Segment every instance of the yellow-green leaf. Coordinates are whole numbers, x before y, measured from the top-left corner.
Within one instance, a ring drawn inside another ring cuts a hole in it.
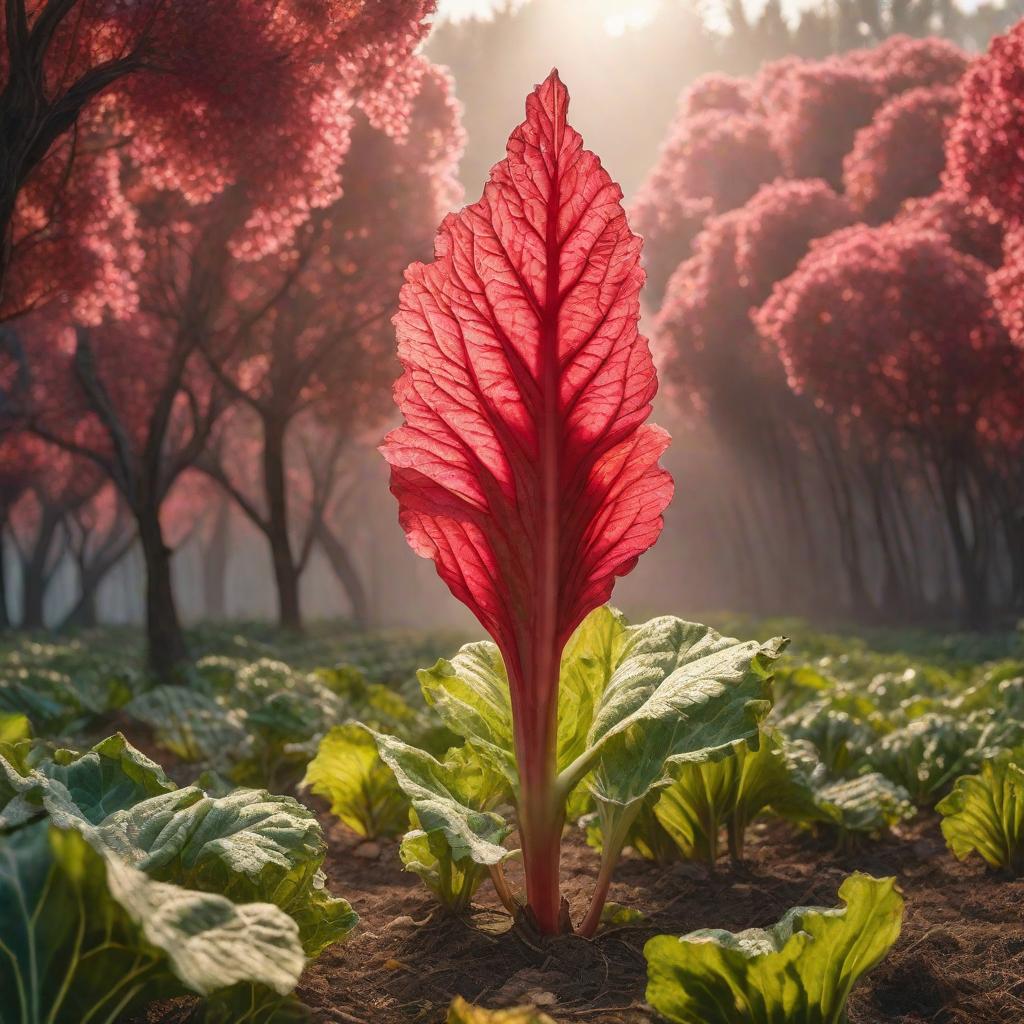
[[[789,910],[774,927],[733,932],[705,928],[677,938],[663,934],[652,939],[644,946],[648,967],[647,1001],[671,1024],[822,1024],[843,1024],[849,992],[858,980],[882,960],[899,935],[904,903],[893,878],[878,879],[857,872],[844,881],[838,893],[845,906],[836,908],[800,907]]]
[[[447,1024],[555,1024],[552,1018],[540,1011],[531,1007],[491,1010],[470,1004],[460,997],[456,997],[451,1005],[447,1019]]]
[[[366,729],[356,723],[334,727],[321,741],[317,754],[308,766],[303,784],[316,794],[330,800],[332,813],[359,835],[369,838],[397,836],[405,830],[408,817],[408,802],[397,785],[393,773],[381,760],[374,739]]]
[[[950,794],[936,806],[942,817],[941,828],[948,845],[958,859],[963,860],[973,853],[980,855],[991,867],[1008,870],[1018,876],[1024,875],[1024,769],[1006,757],[984,763],[979,774],[960,777]]]

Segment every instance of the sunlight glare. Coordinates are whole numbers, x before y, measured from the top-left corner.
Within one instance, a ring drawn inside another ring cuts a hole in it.
[[[609,36],[619,37],[630,31],[640,30],[654,20],[659,5],[657,0],[632,0],[628,2],[615,4],[615,10],[604,18],[604,27]]]

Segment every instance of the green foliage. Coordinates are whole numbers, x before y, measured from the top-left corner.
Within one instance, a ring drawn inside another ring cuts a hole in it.
[[[685,859],[702,861],[713,867],[718,857],[721,831],[727,829],[730,855],[737,861],[742,860],[745,832],[750,822],[774,800],[783,798],[790,785],[790,774],[779,737],[770,733],[763,733],[756,748],[745,742],[736,745],[731,755],[720,760],[699,764],[685,764],[675,772],[672,783],[663,790],[654,807],[657,820],[674,842]]]
[[[936,806],[942,817],[941,828],[948,844],[955,856],[962,860],[977,852],[991,867],[1009,871],[1018,877],[1024,874],[1024,769],[1006,756],[984,763],[979,774],[965,776],[959,779],[950,794]]]
[[[250,663],[219,657],[200,659],[187,686],[158,686],[135,698],[125,709],[128,714],[151,728],[158,742],[184,761],[217,771],[235,782],[248,785],[286,786],[297,781],[315,748],[315,741],[334,723],[347,717],[347,705],[314,675],[296,672],[283,662],[263,657]]]
[[[442,763],[425,751],[383,734],[374,734],[380,754],[393,773],[399,785],[410,801],[420,827],[427,834],[442,837],[454,862],[460,863],[468,859],[485,868],[501,864],[511,854],[501,845],[513,829],[502,815],[491,809],[506,788],[504,778],[481,758],[472,758],[479,767],[479,776],[467,771],[466,755],[452,756]]]
[[[445,907],[457,913],[466,909],[475,892],[488,873],[488,866],[477,862],[472,856],[459,855],[458,841],[453,843],[442,818],[439,826],[436,819],[427,818],[426,828],[414,809],[411,818],[414,828],[404,836],[400,849],[400,857],[407,870],[415,872]],[[509,799],[509,791],[505,778],[488,767],[469,746],[449,750],[444,762],[444,768],[458,803],[474,812],[488,813]]]
[[[770,668],[782,641],[764,645],[724,638],[706,627],[666,617],[632,628],[617,611],[600,607],[582,623],[562,654],[557,743],[557,801],[582,807],[578,791],[585,780],[597,810],[606,858],[613,864],[627,840],[643,841],[633,828],[651,794],[671,782],[673,771],[730,756],[734,744],[757,733],[758,722],[770,705]],[[481,777],[495,779],[484,788],[489,800],[465,789],[466,769],[391,736],[377,734],[378,749],[412,803],[421,830],[442,835],[455,862],[468,858],[482,867],[497,867],[509,854],[502,844],[513,826],[496,812],[498,793],[516,801],[519,780],[514,745],[508,678],[495,644],[484,642],[465,645],[455,657],[419,674],[425,700],[444,724],[465,740],[464,754],[480,766]],[[417,836],[406,850],[411,862],[419,863],[425,845]],[[433,872],[423,872],[428,883],[436,887]]]
[[[314,814],[292,799],[245,788],[214,798],[195,786],[178,789],[155,764],[115,734],[83,754],[61,748],[49,755],[37,748],[15,761],[0,753],[0,864],[8,865],[7,894],[18,906],[32,907],[28,893],[38,892],[37,900],[59,899],[67,902],[66,923],[50,922],[55,907],[38,907],[47,928],[36,928],[32,911],[0,919],[0,948],[15,949],[10,986],[0,986],[0,1021],[35,1021],[40,999],[67,1000],[52,1009],[52,1020],[82,1020],[70,1014],[95,1004],[112,1019],[138,1001],[188,991],[209,994],[216,989],[236,987],[223,1004],[251,1014],[233,1019],[269,1020],[264,1011],[292,990],[306,960],[350,931],[357,919],[346,902],[328,895],[321,866],[327,848]],[[62,991],[51,985],[37,992],[32,965],[51,961],[69,964]],[[113,981],[124,977],[127,986],[117,1012],[103,1008]],[[96,929],[96,952],[85,946],[80,970],[74,950]],[[17,993],[18,1014],[2,1002],[7,993]]]
[[[397,836],[404,831],[408,822],[409,802],[397,784],[393,773],[381,759],[372,735],[360,725],[354,723],[335,727],[321,740],[316,756],[308,765],[303,786],[330,801],[332,813],[359,835],[368,838]]]
[[[141,675],[128,665],[114,645],[97,649],[75,642],[63,644],[26,642],[0,652],[0,714],[26,715],[37,734],[52,737],[73,737],[88,732],[125,705],[142,686]]]
[[[87,838],[87,834],[42,819],[0,836],[0,948],[0,1018],[4,1024],[78,1024],[85,1020],[113,1020],[153,999],[180,994],[206,995],[241,982],[252,992],[284,994],[294,988],[305,962],[295,923],[279,909],[267,903],[235,904],[221,895],[196,892],[154,880]]]
[[[882,737],[865,752],[865,761],[895,783],[903,787],[918,806],[931,804],[961,775],[976,769],[986,758],[995,754],[1003,744],[1013,745],[1024,737],[1017,722],[998,720],[993,711],[984,710],[966,715],[928,711],[907,724]]]
[[[833,704],[834,697],[830,697],[805,704],[779,721],[779,728],[789,740],[805,740],[811,743],[829,776],[846,776],[861,760],[877,735],[867,722]]]
[[[775,926],[767,929],[754,928],[737,933],[704,928],[679,938],[665,935],[653,938],[644,946],[648,967],[647,1000],[665,1020],[678,1024],[846,1024],[845,1006],[853,984],[884,957],[900,933],[904,903],[892,878],[878,879],[858,873],[847,877],[838,893],[845,906],[835,909],[800,907],[789,910]]]
[[[666,831],[655,814],[655,807],[662,793],[657,789],[648,796],[637,813],[623,843],[624,849],[631,849],[642,858],[664,864],[670,864],[679,860],[683,855],[674,838]],[[598,813],[587,813],[579,821],[580,826],[584,829],[588,845],[602,854],[605,845]]]
[[[810,820],[825,826],[835,833],[839,847],[849,847],[859,836],[878,834],[897,824],[914,816],[915,810],[906,791],[878,773],[869,773],[851,780],[838,780],[822,786],[812,792],[814,811],[806,817]]]
[[[0,744],[14,744],[31,736],[31,727],[26,715],[15,713],[0,713]]]
[[[475,892],[487,875],[487,869],[467,857],[457,860],[453,857],[450,844],[442,831],[436,830],[429,833],[419,828],[414,828],[403,836],[399,852],[400,858],[406,870],[415,872],[440,903],[454,913],[462,913],[467,909]]]

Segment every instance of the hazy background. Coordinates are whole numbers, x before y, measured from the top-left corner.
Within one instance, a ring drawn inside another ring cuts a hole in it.
[[[525,94],[556,65],[572,95],[571,119],[623,188],[628,202],[654,161],[683,87],[708,70],[750,75],[764,62],[790,53],[813,57],[872,43],[896,31],[945,35],[970,50],[982,49],[992,35],[1024,15],[1024,1],[956,7],[947,0],[833,0],[822,3],[746,4],[738,0],[524,0],[441,0],[437,25],[426,46],[430,57],[452,69],[468,138],[460,174],[469,202],[478,197],[491,165],[503,156],[505,138],[521,119]],[[678,486],[660,544],[617,589],[615,601],[636,614],[656,610],[686,615],[743,603],[743,563],[723,564],[722,546],[708,541],[724,525],[697,481],[731,472],[713,439],[684,426],[668,403],[660,402],[655,418],[677,438],[667,460]],[[410,553],[402,538],[382,462],[369,444],[355,456],[356,473],[346,516],[349,547],[357,553],[376,624],[428,626],[465,623],[469,615],[436,579],[432,565]],[[276,600],[264,541],[235,513],[225,587],[228,617],[273,617]],[[105,582],[98,603],[103,619],[138,622],[141,616],[142,564],[134,550]],[[202,527],[196,523],[196,536],[182,539],[175,562],[180,610],[188,622],[205,618]],[[348,609],[341,589],[318,554],[302,582],[308,618],[343,616]],[[71,565],[65,565],[51,588],[48,612],[55,619],[74,597],[75,585]],[[763,595],[758,611],[790,610],[786,579],[777,579],[765,608]],[[17,616],[16,579],[9,580],[11,607]]]

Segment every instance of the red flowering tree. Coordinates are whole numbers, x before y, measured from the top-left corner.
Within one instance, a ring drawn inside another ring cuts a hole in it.
[[[738,86],[728,86],[735,81],[719,75],[713,81],[701,80],[681,100],[681,115],[660,152],[656,165],[634,201],[632,215],[646,242],[645,261],[649,291],[656,300],[708,217],[732,209],[749,199],[759,187],[781,174],[782,166],[774,145],[768,121],[757,113],[736,108],[741,94]],[[710,106],[713,102],[727,103],[723,109]]]
[[[190,32],[205,31],[207,17],[216,22],[217,55],[199,68],[196,89],[230,90],[261,115],[246,121],[243,130],[212,131],[205,110],[138,75],[128,79],[107,113],[117,129],[138,123],[117,163],[123,192],[132,202],[140,256],[134,280],[137,311],[103,318],[93,325],[80,315],[73,329],[56,316],[52,303],[23,328],[33,373],[33,429],[45,438],[97,463],[117,486],[134,516],[147,570],[147,619],[152,666],[166,676],[188,656],[171,587],[171,549],[161,524],[161,507],[176,480],[200,455],[226,400],[199,346],[217,348],[222,337],[239,338],[244,325],[216,316],[242,265],[288,261],[296,234],[341,195],[355,118],[362,117],[391,137],[401,139],[427,66],[412,50],[423,29],[423,3],[409,2],[369,6],[286,4],[250,9],[237,34],[205,5],[180,24],[174,46],[192,55]],[[185,111],[184,139],[173,159],[155,143],[169,132],[180,108]],[[264,32],[272,32],[274,81],[256,73],[266,59]],[[308,54],[310,28],[323,29],[314,60]],[[89,138],[103,139],[108,123],[93,125]],[[292,275],[286,271],[277,275],[279,292]]]
[[[875,223],[891,219],[907,199],[931,195],[939,188],[941,175],[945,165],[945,143],[949,126],[959,107],[959,96],[955,88],[944,86],[912,89],[895,97],[880,108],[871,122],[857,133],[852,147],[843,160],[843,190],[861,219]]]
[[[65,517],[66,550],[76,569],[78,577],[78,591],[72,604],[64,613],[58,628],[70,627],[94,627],[98,621],[97,599],[102,583],[133,547],[136,538],[131,512],[113,484],[107,483],[98,490],[92,498],[69,509]]]
[[[990,511],[978,497],[982,414],[1001,390],[1021,387],[1021,354],[1009,341],[987,293],[988,268],[978,260],[955,250],[944,236],[887,225],[876,228],[858,226],[834,234],[814,245],[792,276],[780,282],[755,319],[764,337],[776,345],[794,391],[808,392],[853,429],[866,431],[871,440],[884,448],[894,441],[908,441],[937,480],[941,505],[949,529],[968,615],[975,626],[986,620],[988,602],[987,563],[992,554]]]
[[[26,446],[17,432],[8,429],[6,433],[0,432],[0,631],[10,628],[12,622],[7,600],[7,548],[4,540],[10,524],[12,510],[30,486],[36,467],[33,460],[34,451],[31,446]]]
[[[75,327],[40,316],[22,326],[34,377],[30,426],[38,435],[69,452],[92,462],[117,486],[134,517],[146,567],[146,617],[152,667],[166,676],[188,656],[170,583],[172,550],[164,535],[160,517],[162,504],[175,481],[201,452],[221,406],[192,342],[180,331],[171,330],[152,312],[141,313],[93,327]]]
[[[929,236],[952,264],[972,271],[936,277],[964,291],[949,303],[980,304],[991,327],[993,303],[1013,332],[1024,322],[1018,236],[1007,227],[1005,189],[999,206],[986,200],[976,171],[969,182],[956,169],[956,153],[980,152],[984,132],[1010,122],[1012,69],[1004,54],[1003,70],[971,71],[964,87],[977,93],[973,113],[958,112],[958,84],[968,64],[963,51],[944,41],[896,36],[877,46],[814,62],[789,57],[766,65],[751,83],[710,80],[685,99],[671,138],[685,138],[688,124],[720,108],[722,117],[758,117],[767,125],[777,159],[787,175],[722,217],[726,202],[704,208],[719,215],[699,223],[700,210],[669,197],[659,202],[657,186],[644,193],[644,222],[654,234],[655,276],[678,265],[659,314],[659,331],[667,374],[740,465],[740,480],[760,472],[763,484],[729,511],[752,542],[755,559],[771,566],[762,578],[774,579],[803,559],[820,592],[813,605],[844,592],[856,609],[879,607],[916,613],[949,604],[950,576],[945,565],[958,565],[957,587],[977,620],[985,611],[979,580],[989,569],[992,588],[1006,600],[1008,577],[991,551],[1021,548],[1011,495],[1021,491],[1011,466],[1014,403],[998,388],[971,430],[971,470],[943,468],[956,478],[939,502],[933,500],[938,463],[906,429],[866,430],[866,417],[846,415],[814,386],[797,387],[797,377],[786,375],[771,331],[759,341],[750,315],[794,269],[810,245],[861,219],[880,226],[876,247],[893,246],[892,260],[924,258],[925,248],[904,251],[899,240]],[[866,283],[821,259],[808,263],[823,280],[830,274],[838,280],[820,314],[839,324],[858,317],[859,304],[886,301]],[[665,147],[650,184],[694,181],[689,154]],[[791,329],[804,332],[802,344],[836,372],[842,361],[818,343],[821,326],[806,318]],[[983,507],[969,524],[952,520],[950,489],[963,497],[967,486]],[[778,315],[798,300],[793,277],[773,301]],[[984,110],[985,81],[1005,90],[993,107],[998,124]],[[859,258],[860,248],[841,246],[825,250],[833,262]],[[749,153],[736,144],[731,165],[741,178],[748,172]],[[938,435],[938,416],[930,447],[967,444]],[[729,153],[716,151],[715,166],[728,179]],[[853,347],[843,356],[863,369],[866,353]],[[798,518],[800,508],[830,509],[829,515]],[[861,402],[861,381],[848,387],[850,402]],[[953,361],[945,359],[939,374],[959,372]],[[949,137],[952,171],[943,175]],[[942,552],[938,558],[921,558],[928,548]],[[1008,360],[1005,335],[996,346]],[[937,290],[929,301],[943,306]],[[925,412],[904,408],[905,417]]]
[[[964,78],[962,88],[963,103],[949,138],[948,151],[948,183],[951,191],[976,208],[981,204],[994,209],[1011,229],[1005,236],[1003,265],[994,277],[993,286],[997,303],[1007,327],[1018,342],[1024,341],[1024,297],[1021,286],[1024,281],[1024,165],[1024,120],[1021,116],[1021,103],[1024,96],[1024,76],[1021,63],[1024,52],[1024,24],[1023,20],[1008,32],[992,41],[986,54],[975,61]]]
[[[956,250],[973,256],[995,269],[1003,264],[1006,224],[987,201],[981,200],[969,205],[957,194],[945,188],[923,198],[908,200],[893,219],[893,223],[915,230],[926,230],[944,235]]]
[[[634,201],[633,215],[646,240],[645,261],[656,300],[677,265],[688,256],[705,220],[741,205],[762,185],[783,174],[792,178],[822,178],[840,192],[844,187],[844,164],[860,131],[870,125],[881,107],[893,98],[916,88],[938,89],[955,85],[966,67],[966,56],[958,47],[939,39],[916,39],[897,34],[880,45],[817,61],[788,57],[766,64],[752,81],[714,74],[698,79],[681,97],[678,114],[649,176]],[[857,173],[872,178],[883,172],[863,159]],[[898,196],[898,180],[886,184],[896,204],[920,191]],[[899,159],[900,154],[882,153],[883,159]],[[934,154],[934,132],[927,155]],[[910,184],[920,190],[919,177]]]
[[[965,196],[968,201],[985,200],[1011,224],[1024,222],[1024,120],[1021,116],[1021,104],[1024,91],[1024,20],[1008,32],[992,40],[986,54],[974,61],[964,76],[961,87],[962,105],[950,135],[948,149],[948,170],[951,187]]]
[[[763,485],[747,497],[736,513],[748,534],[757,537],[782,514],[785,526],[777,540],[768,535],[757,540],[775,557],[769,576],[803,566],[807,571],[792,575],[813,580],[815,526],[795,451],[821,423],[811,404],[793,399],[775,353],[763,347],[749,315],[769,295],[775,282],[795,269],[812,240],[853,222],[850,206],[823,181],[780,181],[762,188],[745,206],[710,221],[696,242],[696,252],[672,277],[656,324],[667,380],[731,450],[741,453],[744,472],[760,475]]]
[[[777,149],[788,175],[797,178],[822,178],[834,187],[841,187],[843,160],[852,145],[857,132],[871,121],[885,97],[884,85],[877,75],[853,66],[844,58],[832,58],[823,62],[787,65],[786,74],[775,79],[762,93],[762,102],[769,116]]]
[[[225,487],[248,518],[267,538],[277,588],[280,623],[295,630],[301,627],[299,583],[316,540],[328,544],[335,564],[351,559],[326,517],[352,439],[378,426],[390,406],[387,382],[393,377],[391,320],[404,266],[429,251],[435,224],[459,198],[453,175],[461,147],[461,131],[448,77],[433,67],[424,73],[403,138],[395,140],[362,118],[353,126],[342,197],[309,219],[287,250],[252,265],[239,264],[232,270],[222,306],[207,311],[210,325],[229,324],[205,334],[204,350],[228,396],[242,407],[201,463]],[[349,576],[346,585],[356,618],[365,621],[368,614],[359,579]]]
[[[80,311],[121,301],[132,268],[131,225],[118,191],[115,149],[126,145],[137,167],[154,184],[175,187],[199,202],[244,177],[255,207],[248,244],[258,246],[304,220],[309,203],[338,194],[338,170],[347,142],[348,110],[358,98],[378,123],[402,124],[404,96],[417,68],[408,60],[422,35],[431,0],[385,0],[372,4],[330,0],[226,0],[213,4],[197,0],[144,0],[126,5],[94,0],[11,0],[0,12],[2,26],[0,116],[5,148],[0,156],[0,274],[11,264],[2,312],[10,316],[56,291],[78,297]],[[292,206],[282,207],[280,196],[292,197]]]
[[[96,497],[103,484],[102,478],[93,465],[82,464],[67,452],[45,444],[30,434],[13,438],[21,458],[30,460],[32,471],[27,485],[10,510],[8,518],[8,534],[20,562],[21,604],[21,629],[42,629],[45,624],[45,602],[50,583],[66,552],[69,538],[69,521]]]

